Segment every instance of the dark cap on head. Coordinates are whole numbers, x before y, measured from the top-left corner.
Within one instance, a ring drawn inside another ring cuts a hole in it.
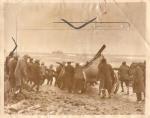
[[[67,64],[71,64],[70,60],[68,63],[67,61]]]
[[[79,66],[81,64],[77,63],[76,62],[76,66]]]
[[[104,57],[101,61],[102,63],[106,63],[107,62],[105,58]]]
[[[124,61],[121,63],[124,65],[126,65],[126,62]]]

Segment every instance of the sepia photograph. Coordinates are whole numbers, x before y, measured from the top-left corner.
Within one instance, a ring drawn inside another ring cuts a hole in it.
[[[60,2],[9,2],[4,3],[4,85],[4,113],[10,115],[10,114],[33,115],[145,115],[146,81],[146,71],[148,43],[146,39],[146,2],[119,2],[119,0],[97,0],[97,2],[66,2],[63,0]]]

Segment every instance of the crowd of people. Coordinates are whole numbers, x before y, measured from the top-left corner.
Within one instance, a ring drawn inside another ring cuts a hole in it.
[[[30,85],[32,85],[30,90],[33,90],[36,86],[36,90],[39,91],[39,88],[44,82],[47,78],[47,84],[51,86],[55,77],[55,83],[54,85],[64,90],[64,89],[68,90],[69,93],[83,93],[85,90],[86,77],[86,73],[84,71],[83,66],[78,63],[75,64],[75,68],[72,64],[72,62],[68,62],[58,63],[58,65],[55,70],[53,64],[48,67],[42,62],[27,55],[23,55],[25,56],[19,58],[13,54],[8,54],[10,55],[6,57],[5,66],[5,79],[8,79],[10,83],[11,88],[10,91],[13,91],[15,96],[19,93],[21,93],[22,89],[25,84]],[[117,78],[120,80],[122,92],[124,92],[123,83],[125,83],[127,87],[127,94],[129,94],[129,86],[133,86],[133,92],[135,92],[137,97],[138,102],[142,100],[142,94],[143,92],[145,96],[145,64],[136,63],[132,63],[129,67],[124,61],[122,64],[119,68],[115,69],[119,72],[117,76],[114,72],[114,70],[111,65],[107,63],[107,61],[104,57],[100,62],[98,66],[97,81],[100,81],[99,90],[99,94],[101,94],[103,99],[104,98],[106,97],[106,93],[107,91],[110,99],[114,91],[112,91],[114,86],[117,81]]]
[[[56,69],[56,75],[58,75],[58,77],[56,77],[56,82],[61,89],[67,89],[69,93],[73,93],[71,92],[75,93],[80,92],[81,94],[84,90],[84,86],[85,78],[83,70],[83,67],[78,63],[76,63],[75,68],[72,64],[71,66],[71,62],[67,62],[66,64],[64,63],[59,65]]]
[[[125,83],[127,89],[127,93],[129,96],[129,87],[131,86],[134,93],[136,93],[137,101],[138,102],[140,102],[145,99],[145,83],[146,81],[145,76],[146,72],[145,67],[146,66],[145,62],[143,63],[133,63],[129,66],[127,65],[125,61],[124,61],[119,68],[115,69],[117,70],[117,77],[121,86],[121,92],[124,92],[124,88],[123,84]],[[113,86],[116,82],[116,75],[114,73],[115,68],[113,70],[111,65],[107,63],[106,59],[102,59],[98,66],[98,73],[100,80],[100,86],[99,86],[103,96],[101,97],[105,97],[106,95],[106,89],[110,98],[112,93],[113,91],[112,90]],[[142,95],[143,93],[144,97],[142,99]]]
[[[145,89],[146,83],[145,85],[146,81],[146,65],[145,61],[144,63],[132,63],[130,66],[130,67],[125,63],[127,62],[123,62],[119,69],[118,73],[120,81],[121,81],[121,88],[123,93],[124,91],[123,84],[124,82],[127,88],[127,94],[129,94],[129,86],[132,86],[134,94],[135,93],[136,93],[137,101],[140,102],[145,99]],[[144,96],[144,97],[142,100],[142,93]]]
[[[48,85],[52,85],[54,79],[55,81],[55,86],[57,86],[62,89],[66,89],[70,92],[76,92],[79,90],[81,90],[81,86],[82,81],[86,81],[84,79],[82,68],[79,63],[76,63],[76,67],[74,68],[71,64],[71,62],[68,62],[58,63],[59,65],[54,70],[54,66],[51,64],[49,67],[44,64],[44,62],[40,62],[40,60],[34,59],[27,55],[25,55],[22,57],[18,58],[18,56],[10,55],[7,58],[6,56],[5,67],[5,79],[8,79],[10,82],[10,87],[13,92],[14,90],[16,94],[22,90],[24,84],[32,85],[31,88],[32,91],[36,86],[36,90],[39,91],[39,88],[44,82],[46,79]],[[71,79],[74,78],[76,79]]]

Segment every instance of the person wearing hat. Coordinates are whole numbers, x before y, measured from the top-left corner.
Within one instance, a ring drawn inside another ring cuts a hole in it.
[[[40,68],[41,66],[41,73],[43,78],[45,79],[46,69],[44,62],[42,62]]]
[[[17,54],[13,51],[12,50],[6,58],[5,63],[5,70],[8,75],[9,73],[9,66],[8,68],[9,65],[8,64],[10,59],[14,57],[14,56]]]
[[[13,58],[14,54],[15,53],[11,53],[6,57],[5,64],[5,68],[6,74],[9,74],[9,66],[8,68],[9,64],[8,64],[10,59]]]
[[[28,56],[26,55],[25,54],[22,58],[18,59],[14,74],[15,75],[16,85],[16,90],[15,94],[21,93],[22,87],[24,82],[28,79],[27,68],[27,62]]]
[[[33,75],[34,77],[32,70],[33,72],[33,67],[34,63],[33,62],[33,58],[30,57],[29,59],[27,73],[28,71],[28,78],[27,83],[31,82],[30,83],[31,85],[32,83],[31,79],[32,80],[31,78],[33,78]]]
[[[15,72],[16,64],[17,66],[18,56],[17,55],[15,56],[8,61],[9,74],[8,74],[10,86],[12,91],[14,90],[16,82],[14,72]]]
[[[127,89],[127,94],[129,94],[129,78],[130,80],[129,73],[129,67],[126,63],[125,61],[123,62],[122,63],[119,69],[118,73],[119,79],[121,82],[122,93],[123,92],[124,92],[123,82],[124,84],[125,82]]]
[[[35,63],[33,63],[32,68],[32,75],[33,75],[31,79],[32,82],[34,83],[32,87],[31,88],[31,89],[35,89],[33,88],[36,87],[36,90],[39,91],[39,87],[42,82],[43,82],[43,78],[42,77],[40,65],[39,60],[35,60]]]
[[[72,93],[73,83],[74,71],[74,67],[72,66],[70,60],[68,63],[67,61],[67,66],[65,68],[65,82],[64,82],[66,86],[68,89],[69,94],[71,91]]]
[[[64,88],[65,85],[61,83],[63,83],[65,82],[65,73],[64,75],[65,71],[65,66],[66,62],[61,62],[63,63],[57,62],[55,63],[60,64],[56,67],[55,78],[55,86],[58,86],[60,88]],[[64,86],[61,86],[62,85]]]
[[[83,83],[85,79],[84,77],[83,70],[82,66],[78,63],[76,63],[74,74],[73,87],[73,89],[75,93],[81,91],[82,92],[84,85],[83,87]]]
[[[48,69],[48,76],[47,80],[48,78],[47,85],[49,84],[52,85],[53,79],[54,74],[55,72],[53,68],[53,65],[51,64]]]
[[[112,90],[111,92],[112,88],[113,78],[112,73],[112,71],[113,73],[112,68],[110,64],[107,64],[107,62],[105,58],[103,58],[100,62],[98,66],[98,77],[100,81],[99,90],[99,94],[100,96],[102,93],[102,98],[105,98],[106,96],[106,91],[108,91],[109,97],[110,98],[111,98],[111,94]]]
[[[142,100],[142,93],[145,93],[144,80],[144,74],[141,67],[140,68],[139,64],[135,64],[134,67],[135,71],[134,69],[133,78],[133,92],[136,93],[137,102],[140,103]]]

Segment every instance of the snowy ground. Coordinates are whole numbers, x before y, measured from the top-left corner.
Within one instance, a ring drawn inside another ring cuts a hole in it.
[[[52,86],[48,85],[44,85],[40,88],[40,92],[36,93],[35,91],[28,92],[30,91],[22,91],[25,93],[26,97],[24,100],[22,95],[20,98],[19,102],[16,100],[10,100],[6,103],[5,104],[5,113],[12,114],[18,113],[23,114],[29,114],[35,115],[33,114],[48,115],[56,115],[61,114],[80,115],[118,115],[140,114],[144,114],[144,102],[137,104],[135,94],[131,93],[129,94],[131,95],[126,95],[126,93],[122,93],[121,94],[120,89],[117,94],[110,99],[109,98],[101,99],[98,95],[98,86],[93,87],[89,87],[89,88],[86,94],[78,94],[68,93],[68,92],[64,90],[60,90],[59,88]]]

